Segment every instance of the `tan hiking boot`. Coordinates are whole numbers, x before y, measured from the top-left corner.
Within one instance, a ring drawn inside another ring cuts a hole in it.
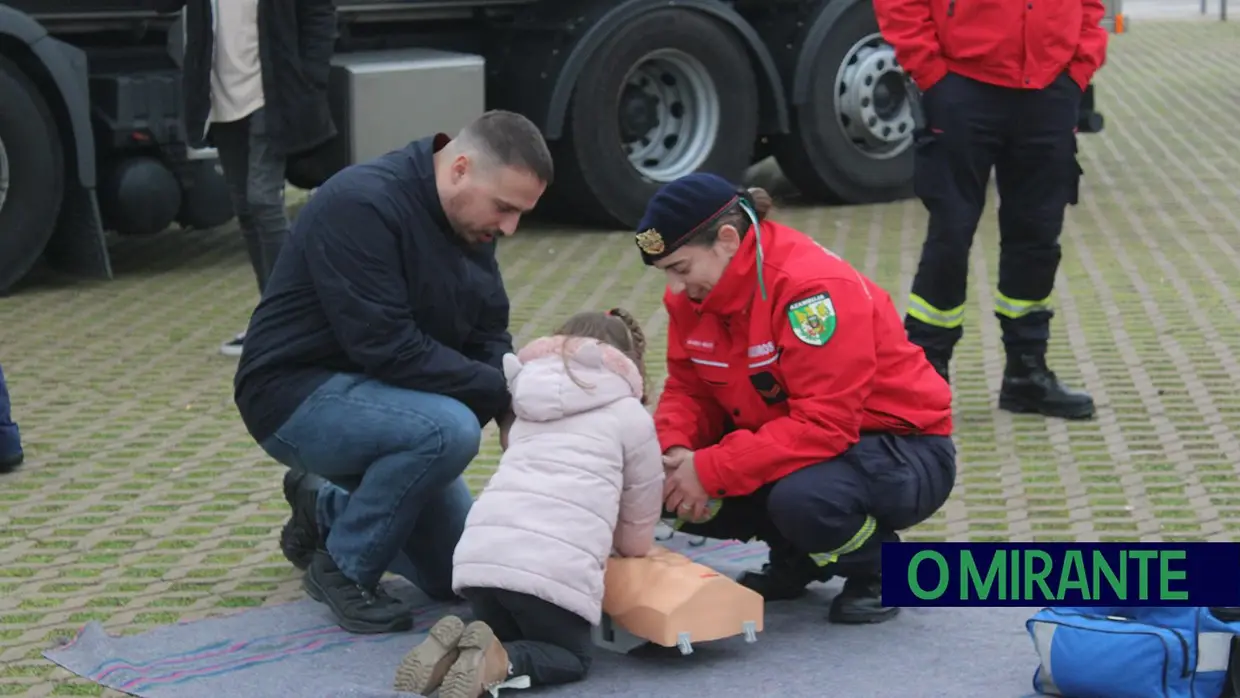
[[[475,621],[466,626],[458,644],[460,651],[459,657],[449,670],[440,687],[439,698],[480,698],[509,678],[510,666],[507,653],[488,625],[480,621]]]
[[[449,670],[459,656],[458,644],[461,639],[465,626],[464,622],[458,617],[449,615],[441,619],[431,627],[425,640],[406,655],[397,670],[394,687],[396,691],[424,695],[428,695],[440,686]]]

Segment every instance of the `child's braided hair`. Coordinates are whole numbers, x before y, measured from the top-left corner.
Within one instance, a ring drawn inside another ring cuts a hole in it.
[[[555,333],[556,335],[597,339],[619,350],[635,363],[641,376],[643,389],[642,404],[648,404],[646,371],[644,359],[646,347],[646,339],[640,326],[631,313],[621,308],[613,308],[605,313],[595,312],[583,312],[570,317]]]
[[[642,378],[643,390],[642,404],[647,404],[647,394],[648,388],[645,363],[646,341],[643,330],[633,315],[623,308],[614,308],[608,311],[609,315],[622,321],[627,329],[632,341],[634,358]]]

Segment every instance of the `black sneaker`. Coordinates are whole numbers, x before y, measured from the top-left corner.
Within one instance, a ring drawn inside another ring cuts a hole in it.
[[[238,357],[242,354],[245,332],[241,332],[232,339],[224,343],[220,347],[220,353],[225,356]]]
[[[899,612],[899,607],[886,607],[881,602],[881,575],[867,575],[848,578],[842,591],[831,602],[828,618],[831,622],[841,624],[868,624],[885,622],[894,618]]]
[[[999,398],[1000,409],[1016,413],[1031,413],[1066,419],[1092,419],[1095,414],[1095,404],[1090,394],[1070,388],[1059,381],[1055,374],[1047,367],[1044,356],[1039,354],[1019,354],[1008,357]]]
[[[314,555],[303,579],[303,587],[312,598],[328,606],[341,627],[350,632],[360,634],[374,634],[411,631],[413,625],[413,610],[408,604],[391,596],[380,586],[369,588],[354,582],[345,575],[326,552],[318,551]]]
[[[764,564],[760,571],[747,571],[738,578],[738,583],[762,595],[766,601],[790,600],[801,597],[809,584],[817,581],[826,582],[834,576],[829,567],[820,567],[807,555],[778,555],[772,554],[769,562]]]
[[[280,533],[280,546],[284,555],[297,569],[305,570],[309,565],[314,552],[324,549],[324,537],[317,520],[317,496],[319,488],[325,481],[321,477],[302,471],[290,469],[285,475],[283,481],[283,491],[285,499],[291,510],[291,515]]]

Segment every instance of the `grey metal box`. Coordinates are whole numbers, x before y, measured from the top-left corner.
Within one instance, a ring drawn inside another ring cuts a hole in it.
[[[422,48],[412,48],[339,55],[333,58],[329,89],[332,112],[342,137],[337,142],[342,151],[332,154],[346,164],[355,164],[403,147],[411,141],[441,132],[453,134],[485,111],[485,61],[481,56]]]

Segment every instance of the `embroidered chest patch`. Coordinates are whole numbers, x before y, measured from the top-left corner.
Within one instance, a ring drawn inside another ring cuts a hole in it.
[[[804,343],[813,346],[824,346],[833,335],[837,324],[835,311],[832,300],[827,293],[820,293],[791,303],[786,310],[791,328],[795,336]]]

